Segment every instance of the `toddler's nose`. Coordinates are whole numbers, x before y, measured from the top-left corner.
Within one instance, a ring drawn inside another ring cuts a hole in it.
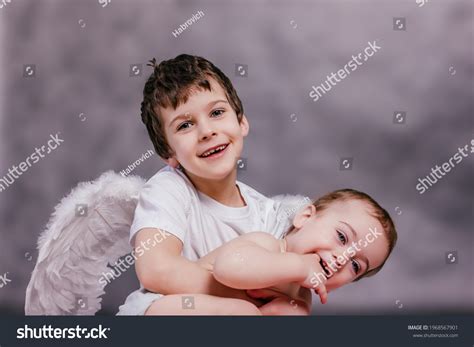
[[[342,267],[344,264],[339,261],[342,257],[342,256],[337,257],[339,256],[335,254],[332,255],[334,263],[336,264],[338,268]]]

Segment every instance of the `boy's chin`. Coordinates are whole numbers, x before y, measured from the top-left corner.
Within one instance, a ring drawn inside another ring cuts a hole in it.
[[[195,171],[194,171],[193,175],[200,178],[204,179],[213,180],[220,180],[224,179],[233,173],[237,170],[235,163],[231,162],[227,163],[221,163],[217,165],[209,165],[209,167],[203,168],[202,167]]]
[[[224,169],[226,168],[220,169],[207,171],[203,173],[203,177],[208,179],[211,180],[222,180],[226,178],[233,173],[236,169],[233,165],[230,169]]]

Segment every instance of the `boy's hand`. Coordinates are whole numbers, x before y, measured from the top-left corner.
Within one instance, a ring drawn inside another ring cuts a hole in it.
[[[327,290],[325,286],[327,279],[324,275],[325,273],[320,263],[321,258],[316,254],[306,254],[301,256],[303,261],[306,273],[308,274],[304,281],[299,284],[303,287],[311,289],[314,289],[316,294],[319,295],[322,304],[325,304],[327,301]],[[321,274],[317,277],[316,274]]]

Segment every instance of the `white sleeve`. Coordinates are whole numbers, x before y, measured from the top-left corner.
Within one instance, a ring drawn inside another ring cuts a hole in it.
[[[133,221],[130,231],[130,243],[134,248],[134,238],[139,230],[146,228],[157,228],[172,234],[184,242],[185,235],[188,229],[187,215],[186,211],[190,208],[191,193],[183,178],[177,174],[172,172],[160,172],[149,180],[145,185],[140,194]]]

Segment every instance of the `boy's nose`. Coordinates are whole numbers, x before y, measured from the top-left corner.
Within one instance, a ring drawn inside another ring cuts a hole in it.
[[[200,140],[203,141],[207,140],[217,134],[215,130],[209,125],[211,124],[203,124],[199,126],[200,136]]]

